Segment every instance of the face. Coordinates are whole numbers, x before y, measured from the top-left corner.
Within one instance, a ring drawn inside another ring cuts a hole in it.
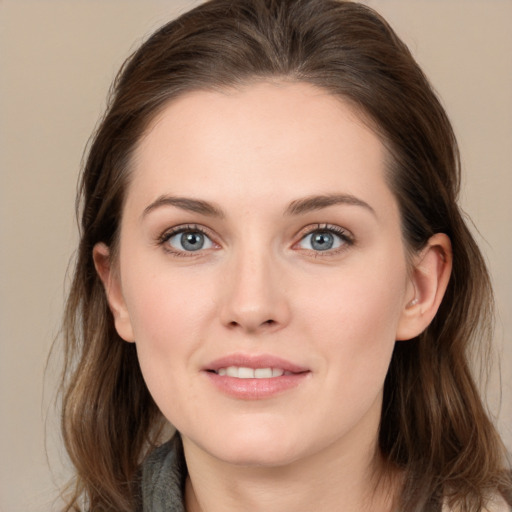
[[[223,461],[240,464],[281,465],[330,451],[358,450],[375,442],[380,415],[383,383],[411,292],[397,203],[385,180],[385,151],[381,142],[348,104],[310,85],[260,83],[234,91],[189,93],[171,103],[153,122],[137,148],[123,215],[115,282],[108,292],[119,333],[127,341],[135,341],[144,378],[158,406],[191,447]]]

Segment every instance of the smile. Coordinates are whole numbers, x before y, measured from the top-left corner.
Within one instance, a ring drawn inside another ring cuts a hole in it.
[[[219,368],[215,373],[221,376],[233,377],[240,379],[265,379],[279,377],[285,375],[289,375],[292,373],[280,368],[252,368],[246,367],[228,366],[230,367]]]
[[[243,400],[264,400],[289,392],[310,379],[312,373],[310,369],[273,355],[265,354],[256,355],[238,354],[233,354],[213,361],[203,368],[203,375],[207,376],[209,383],[213,385],[216,390],[232,398]]]

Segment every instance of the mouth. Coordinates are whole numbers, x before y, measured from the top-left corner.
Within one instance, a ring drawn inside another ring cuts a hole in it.
[[[214,361],[203,370],[217,390],[234,398],[246,400],[259,400],[272,397],[293,389],[300,385],[311,374],[311,370],[274,356],[264,355],[255,356],[239,355],[232,355]]]

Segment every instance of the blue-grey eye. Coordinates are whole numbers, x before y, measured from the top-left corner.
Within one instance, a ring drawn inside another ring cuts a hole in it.
[[[325,251],[338,248],[343,244],[346,243],[341,236],[327,230],[316,230],[305,236],[299,243],[300,248],[316,251]]]
[[[171,236],[168,240],[168,244],[178,251],[191,252],[212,248],[213,244],[209,237],[199,231],[184,231]]]

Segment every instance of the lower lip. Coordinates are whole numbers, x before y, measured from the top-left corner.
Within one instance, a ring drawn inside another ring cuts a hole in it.
[[[245,400],[260,400],[273,397],[296,387],[308,376],[310,372],[304,372],[287,375],[283,375],[279,377],[255,379],[255,378],[243,379],[225,376],[221,376],[212,372],[205,372],[210,381],[222,392],[232,397]]]

